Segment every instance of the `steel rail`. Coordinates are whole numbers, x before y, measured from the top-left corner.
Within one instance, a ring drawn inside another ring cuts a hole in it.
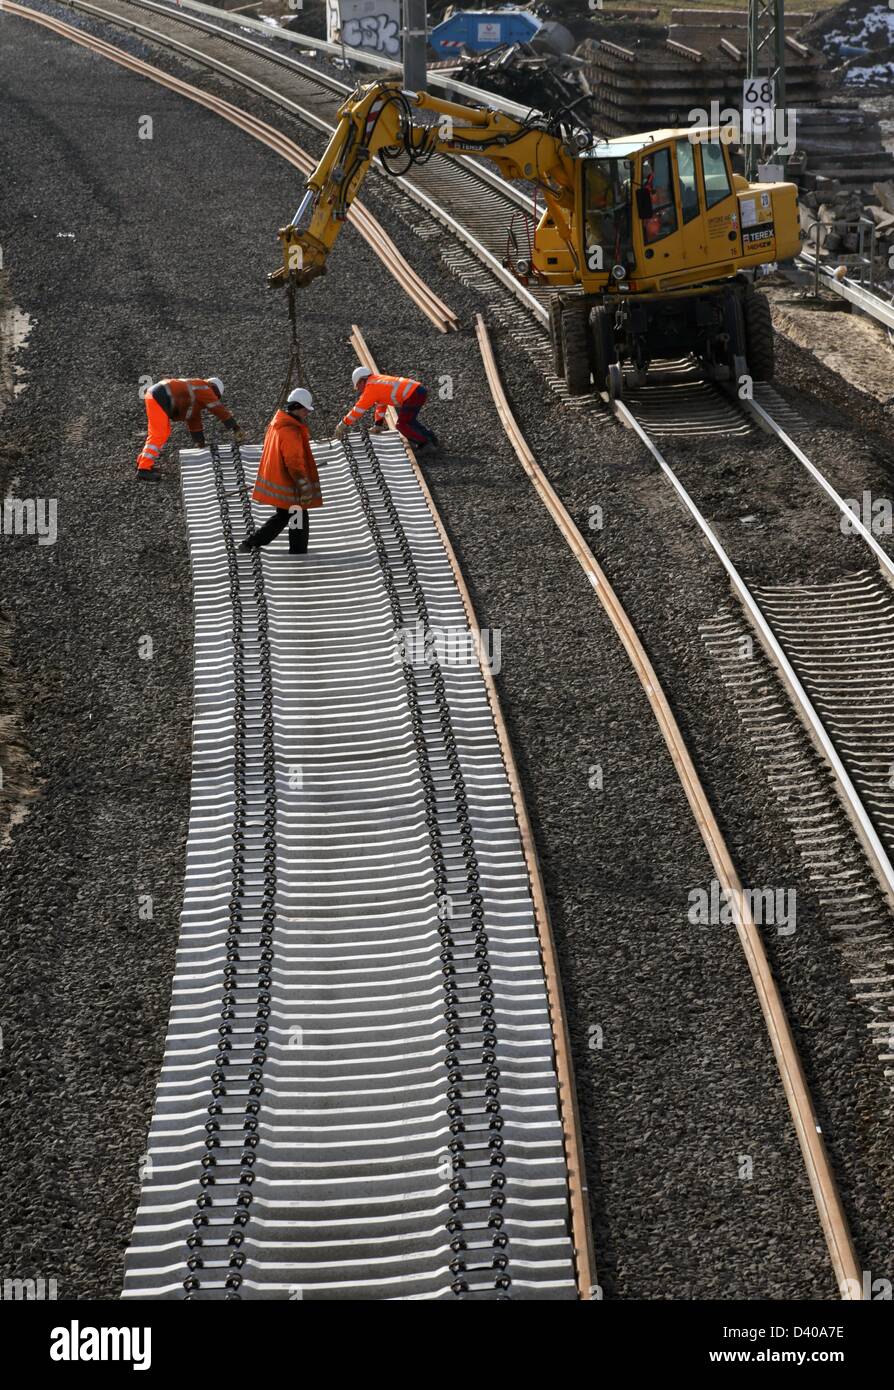
[[[73,8],[122,26],[209,67],[236,81],[326,134],[331,135],[336,128],[317,114],[245,73],[168,35],[84,0],[64,0]],[[548,323],[548,312],[529,291],[477,237],[405,174],[394,178],[394,182],[470,249],[495,277],[544,325]],[[528,211],[528,202],[495,175],[468,161],[454,160],[442,155],[450,163],[457,164],[521,210]],[[236,44],[249,44],[269,60],[285,66],[298,66],[305,75],[328,84],[333,80],[255,44],[221,30],[220,35],[226,41]],[[153,9],[189,26],[199,22],[184,16],[168,15],[167,7],[154,4],[151,0],[124,0],[127,4]],[[316,164],[309,159],[307,168],[301,170],[308,176]],[[217,28],[201,23],[203,28]]]
[[[299,73],[317,85],[338,93],[340,97],[348,97],[355,88],[289,55],[278,52],[267,43],[262,43],[185,11],[181,7],[176,10],[155,0],[123,0],[136,8],[146,9],[189,27],[203,31],[249,51],[290,71]],[[464,168],[507,200],[525,210],[529,207],[529,199],[496,173],[470,156],[439,156]],[[70,7],[98,14],[137,30],[143,28],[134,22],[81,0],[61,0]],[[274,36],[266,25],[261,27],[268,39]],[[490,98],[493,94],[481,91],[478,98]],[[225,17],[227,12],[213,11],[219,17]],[[283,31],[276,36],[291,35],[291,31]],[[147,29],[147,33],[158,33]]]
[[[894,299],[886,300],[869,290],[857,281],[847,276],[838,279],[835,273],[836,267],[827,266],[822,261],[818,262],[814,254],[805,248],[796,259],[815,273],[823,274],[823,286],[845,299],[866,314],[882,324],[890,330],[894,332]]]
[[[655,460],[663,474],[704,536],[726,573],[734,590],[742,603],[766,651],[778,669],[795,705],[832,772],[841,797],[888,901],[894,906],[894,868],[856,789],[827,731],[794,668],[744,580],[723,547],[712,528],[654,442],[622,401],[613,401],[614,413],[636,434]],[[846,514],[855,521],[854,513],[845,507]]]
[[[307,176],[316,165],[316,161],[291,140],[257,118],[226,101],[164,72],[95,36],[10,0],[3,0],[4,11],[38,24],[212,111],[268,147]],[[440,332],[454,331],[458,326],[456,315],[429,287],[403,256],[381,225],[364,205],[355,200],[348,213],[348,220],[373,250],[408,295]]]
[[[372,68],[395,77],[403,77],[403,64],[366,51],[283,29],[276,32],[276,39],[340,60],[347,59],[356,64]],[[482,90],[457,81],[442,73],[433,71],[428,73],[427,81],[429,86],[455,93],[473,102],[481,102]],[[494,94],[488,94],[488,100],[494,108],[518,119],[524,119],[531,109]],[[190,0],[178,0],[178,5],[187,10],[219,19],[231,17],[217,8]],[[271,38],[271,28],[247,16],[241,15],[231,21],[242,27]]]
[[[833,502],[839,512],[870,549],[890,582],[894,583],[894,563],[859,517],[852,510],[834,487],[779,423],[755,399],[738,402],[748,414],[752,415],[763,430],[775,436],[802,466]]]
[[[741,946],[750,972],[777,1063],[841,1297],[847,1300],[862,1299],[861,1273],[845,1213],[817,1119],[815,1109],[782,999],[733,861],[680,730],[649,657],[607,577],[528,446],[506,400],[492,345],[483,318],[478,314],[476,326],[479,347],[494,404],[508,438],[522,466],[598,596],[636,672],[669,751],[685,795],[718,878],[730,901]],[[631,416],[632,425],[655,456],[657,452]],[[690,502],[689,511],[699,516]]]
[[[588,1187],[569,1033],[554,937],[536,844],[518,771],[494,678],[481,646],[480,628],[474,606],[451,542],[411,445],[404,439],[403,444],[447,556],[475,642],[476,655],[487,693],[510,787],[529,876],[536,924],[542,953],[552,1029],[554,1036],[560,1112],[564,1132],[569,1181],[572,1233],[578,1288],[582,1299],[593,1299],[598,1289],[593,1239],[589,1213]],[[351,342],[360,363],[377,372],[377,363],[358,325],[352,325]],[[387,415],[393,429],[396,423],[396,411],[390,406]]]

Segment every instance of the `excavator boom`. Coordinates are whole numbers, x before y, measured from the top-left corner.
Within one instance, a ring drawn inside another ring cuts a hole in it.
[[[469,108],[423,93],[404,92],[398,82],[375,81],[358,88],[338,110],[339,122],[318,165],[307,184],[307,192],[292,222],[278,232],[283,246],[283,268],[270,277],[271,283],[282,284],[290,274],[300,287],[325,271],[326,261],[374,157],[378,154],[389,172],[398,174],[436,154],[480,154],[495,164],[506,180],[525,179],[542,189],[548,215],[567,248],[567,257],[576,260],[572,247],[576,169],[575,160],[580,148],[572,140],[548,129],[541,118],[524,123],[484,108]],[[429,121],[416,121],[415,111],[429,113]]]

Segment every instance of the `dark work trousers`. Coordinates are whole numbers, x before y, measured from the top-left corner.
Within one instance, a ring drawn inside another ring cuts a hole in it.
[[[397,412],[397,430],[412,443],[422,447],[438,444],[433,432],[417,418],[427,398],[427,390],[420,386],[413,391]]]
[[[253,547],[263,547],[280,534],[282,530],[288,526],[289,549],[291,553],[306,553],[308,549],[309,527],[309,514],[307,509],[295,507],[294,511],[289,508],[276,508],[266,522],[251,535]]]

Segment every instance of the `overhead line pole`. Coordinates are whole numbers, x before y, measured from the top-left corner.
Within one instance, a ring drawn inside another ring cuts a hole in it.
[[[785,164],[785,157],[778,154],[776,113],[785,111],[785,31],[784,0],[749,0],[747,74],[748,80],[770,78],[774,81],[774,129],[770,137],[774,161]],[[746,175],[751,182],[757,177],[758,147],[752,130],[746,140]]]
[[[402,30],[403,46],[404,89],[411,91],[425,91],[427,86],[426,50],[427,44],[427,7],[426,0],[403,0],[403,26]]]

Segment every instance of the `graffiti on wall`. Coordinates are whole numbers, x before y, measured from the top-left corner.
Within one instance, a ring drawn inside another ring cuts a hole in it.
[[[342,26],[342,39],[349,46],[371,50],[384,56],[396,59],[400,57],[400,27],[397,19],[385,13],[347,19]]]

